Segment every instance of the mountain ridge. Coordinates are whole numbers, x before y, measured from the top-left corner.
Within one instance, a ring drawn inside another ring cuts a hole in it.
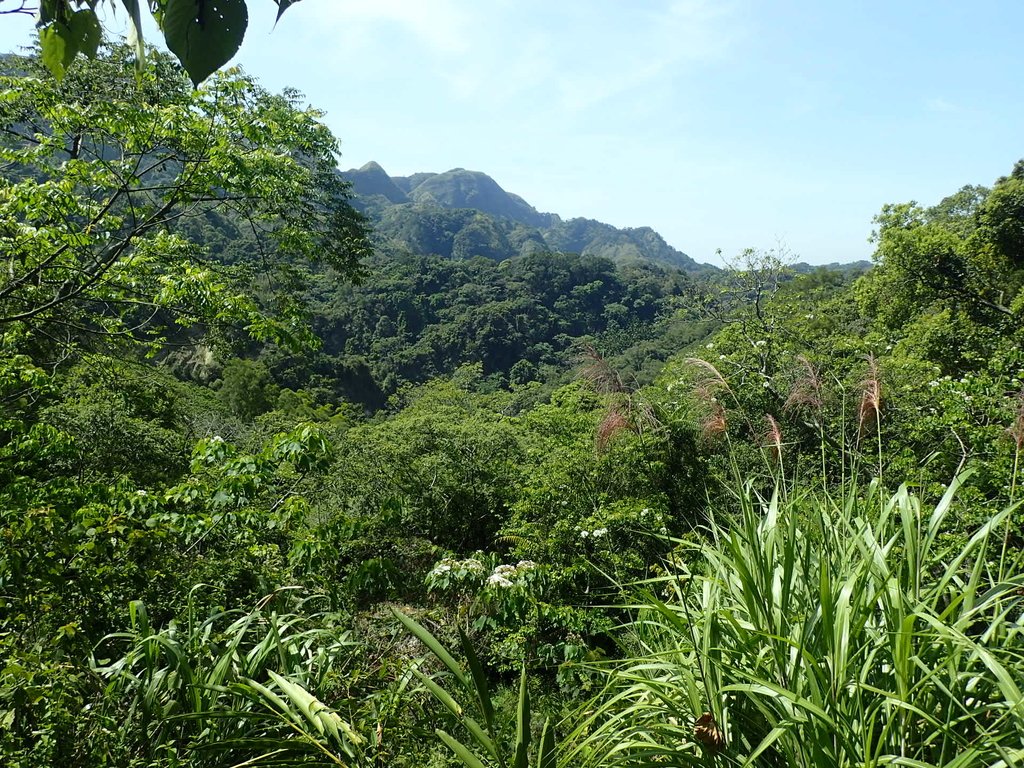
[[[434,254],[452,258],[484,256],[498,261],[541,251],[574,253],[605,257],[619,263],[648,261],[694,273],[717,270],[714,266],[699,263],[670,245],[652,227],[622,228],[584,217],[562,219],[558,214],[539,211],[518,195],[506,191],[489,175],[459,167],[440,173],[427,172],[391,177],[378,162],[372,160],[359,168],[341,172],[342,177],[353,185],[354,205],[370,217],[379,236],[415,253]]]

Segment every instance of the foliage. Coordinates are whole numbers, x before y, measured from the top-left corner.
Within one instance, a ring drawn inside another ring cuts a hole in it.
[[[112,12],[120,4],[127,13],[140,66],[146,58],[143,40],[142,6],[147,5],[164,36],[167,46],[177,57],[196,86],[230,60],[241,46],[248,20],[248,10],[246,0],[152,0],[148,4],[133,0],[107,0]],[[94,59],[105,36],[96,10],[103,5],[102,0],[39,0],[37,24],[42,61],[57,79],[63,77],[79,53]],[[273,0],[278,6],[278,19],[296,0]],[[26,13],[30,10],[23,4],[17,11]]]
[[[0,240],[7,264],[0,282],[0,328],[6,332],[18,323],[53,336],[133,336],[146,329],[158,331],[173,318],[180,325],[241,326],[254,338],[293,344],[308,340],[300,322],[301,312],[287,292],[275,296],[274,282],[293,291],[302,261],[322,261],[351,276],[366,248],[365,231],[334,171],[335,140],[314,110],[300,108],[295,93],[273,96],[236,71],[215,77],[207,86],[192,92],[167,60],[157,57],[158,70],[136,77],[128,70],[123,49],[113,49],[61,81],[29,76],[37,61],[19,60],[30,74],[5,76],[0,121],[5,129],[0,154],[8,169],[0,186]],[[254,235],[255,253],[250,262],[227,267],[184,234],[183,222],[212,210],[228,211]],[[273,280],[259,259],[274,258]]]
[[[324,397],[351,399],[377,410],[405,383],[421,384],[434,377],[453,374],[458,367],[480,362],[489,387],[565,378],[581,344],[592,340],[615,357],[632,355],[632,369],[650,379],[653,367],[694,338],[703,338],[704,326],[674,312],[689,280],[683,274],[651,265],[624,267],[602,258],[564,254],[539,253],[498,263],[482,258],[457,261],[440,257],[382,253],[370,265],[373,272],[361,285],[343,286],[328,275],[315,278],[312,288],[313,329],[322,342],[321,351],[298,359],[276,356],[270,366],[283,385],[295,389],[308,387],[312,381],[330,390]]]
[[[942,537],[961,477],[928,514],[921,500],[903,488],[887,499],[875,487],[863,494],[850,485],[842,497],[798,495],[786,501],[743,495],[740,519],[714,521],[707,544],[686,544],[666,576],[649,584],[650,591],[622,638],[632,657],[608,668],[608,686],[579,725],[559,759],[570,765],[706,765],[709,761],[750,765],[1001,765],[1019,762],[1023,722],[1020,693],[1022,640],[1017,618],[1021,609],[1019,563],[1001,558],[1000,531],[1016,507],[994,513],[961,550],[948,548]]]
[[[215,610],[204,617],[191,600],[181,624],[173,622],[161,630],[151,626],[144,604],[131,603],[131,630],[107,636],[99,646],[101,653],[117,653],[115,660],[97,662],[97,671],[107,683],[103,717],[124,717],[118,748],[147,764],[174,764],[183,757],[194,765],[222,765],[227,754],[233,762],[274,760],[276,764],[306,764],[310,753],[317,754],[321,738],[347,758],[354,757],[366,739],[307,691],[311,689],[336,701],[345,701],[357,683],[359,644],[336,625],[338,617],[311,610],[312,601],[292,599],[288,589],[264,597],[253,609]]]
[[[259,362],[240,359],[236,359],[228,362],[224,368],[218,394],[226,406],[242,419],[251,420],[271,409],[277,398],[276,388],[266,367]]]
[[[365,284],[353,285],[370,244],[334,165],[335,140],[293,93],[272,97],[236,71],[219,74],[195,91],[163,55],[138,75],[118,48],[49,79],[34,59],[8,59],[1,109],[5,176],[0,186],[0,542],[0,758],[5,765],[451,765],[553,768],[554,764],[1005,765],[1020,762],[1020,461],[1024,446],[1022,165],[989,190],[972,186],[932,207],[887,205],[878,220],[876,264],[869,272],[795,269],[780,251],[747,251],[732,269],[698,278],[635,259],[668,252],[654,233],[540,214],[481,175],[463,171],[392,179],[376,166],[357,172],[375,191],[363,204],[383,223]],[[165,32],[187,21],[158,3]],[[394,238],[430,251],[406,253]]]
[[[554,732],[550,718],[545,720],[539,739],[535,739],[531,727],[532,707],[525,664],[520,673],[514,741],[509,745],[497,736],[496,710],[485,673],[466,634],[460,634],[462,649],[467,658],[468,670],[456,660],[434,635],[412,618],[396,611],[395,616],[447,669],[459,690],[458,696],[468,696],[468,703],[461,703],[433,679],[414,666],[412,672],[427,689],[470,734],[472,748],[439,727],[435,732],[467,768],[483,768],[488,765],[512,768],[554,768],[556,758]]]
[[[878,315],[889,328],[904,325],[916,314],[940,306],[965,315],[977,323],[1009,329],[1020,329],[1019,295],[1024,278],[1019,231],[1023,210],[1020,201],[1024,187],[1024,162],[1018,163],[1009,177],[1000,178],[991,190],[969,186],[929,210],[912,203],[886,206],[876,219],[879,267],[864,278],[857,294],[865,309]]]
[[[239,454],[218,437],[199,443],[190,474],[179,483],[141,489],[128,478],[87,481],[53,472],[76,453],[74,438],[43,422],[17,432],[5,447],[0,466],[4,480],[0,503],[0,535],[5,543],[0,565],[3,611],[0,615],[0,652],[5,662],[0,694],[7,723],[4,750],[11,763],[45,764],[63,754],[67,765],[94,760],[87,751],[102,747],[102,737],[83,735],[96,721],[76,722],[70,714],[98,696],[95,678],[83,670],[82,661],[93,644],[122,624],[128,604],[139,600],[156,607],[156,620],[166,622],[188,606],[195,584],[206,584],[210,599],[230,603],[250,601],[270,592],[287,579],[287,529],[304,508],[294,495],[306,474],[321,470],[330,449],[314,428],[305,426],[271,440],[258,454]],[[51,699],[49,690],[62,693]]]

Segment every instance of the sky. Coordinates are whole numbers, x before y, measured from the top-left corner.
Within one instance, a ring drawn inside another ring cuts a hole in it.
[[[245,42],[235,60],[270,89],[298,88],[342,141],[342,170],[377,160],[392,176],[460,167],[482,171],[541,211],[596,219],[622,227],[651,226],[675,247],[701,262],[721,263],[748,248],[780,250],[810,264],[870,259],[872,220],[884,204],[914,200],[930,206],[968,183],[990,185],[1024,155],[1024,4],[1016,0],[906,0],[827,2],[814,0],[306,0],[293,5],[275,27],[273,0],[249,0],[251,18]],[[13,51],[32,37],[31,19],[1,16],[0,51]]]

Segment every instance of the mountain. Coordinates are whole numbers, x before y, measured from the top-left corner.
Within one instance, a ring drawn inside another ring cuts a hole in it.
[[[836,262],[820,265],[814,265],[803,262],[798,262],[789,266],[795,273],[806,274],[822,270],[850,275],[860,274],[867,271],[873,267],[872,261],[862,260],[846,263]]]
[[[540,213],[519,196],[506,192],[491,178],[483,173],[457,168],[444,173],[430,175],[415,186],[410,186],[409,198],[414,202],[424,205],[434,204],[444,208],[463,209],[474,209],[490,215],[506,218],[529,226],[542,227],[550,225],[551,215]]]
[[[524,199],[503,189],[496,181],[484,173],[458,168],[441,173],[418,173],[403,177],[390,177],[376,161],[341,174],[353,186],[355,206],[369,216],[379,237],[416,254],[432,254],[454,259],[481,256],[498,261],[539,252],[563,252],[610,258],[617,263],[652,262],[692,272],[712,271],[713,267],[702,265],[671,246],[652,228],[620,228],[587,218],[562,219],[558,214],[539,212]]]
[[[368,197],[379,196],[394,204],[398,204],[408,202],[407,190],[402,189],[384,170],[379,164],[371,161],[359,169],[354,169],[343,174],[361,196]]]

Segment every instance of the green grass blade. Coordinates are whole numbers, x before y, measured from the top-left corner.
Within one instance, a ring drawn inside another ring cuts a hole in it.
[[[444,647],[441,642],[419,623],[397,609],[392,609],[392,613],[405,626],[408,631],[418,639],[439,659],[465,688],[469,688],[469,682],[462,667]]]
[[[555,747],[554,730],[551,726],[550,718],[546,718],[543,725],[538,749],[537,760],[537,768],[556,768],[557,763],[556,760],[557,757]]]
[[[487,768],[486,764],[479,759],[476,755],[460,742],[441,729],[437,729],[435,732],[439,738],[443,741],[468,768]]]
[[[464,713],[462,707],[448,692],[432,679],[417,668],[413,668],[412,672],[436,699],[442,704],[457,718],[462,718]]]
[[[514,768],[528,768],[528,753],[530,741],[530,701],[525,663],[521,669],[519,698],[517,709],[517,722],[515,755],[513,764]]]
[[[487,680],[472,643],[460,626],[459,631],[461,643],[468,663],[484,722],[489,731],[493,733],[494,725],[494,711]]]

